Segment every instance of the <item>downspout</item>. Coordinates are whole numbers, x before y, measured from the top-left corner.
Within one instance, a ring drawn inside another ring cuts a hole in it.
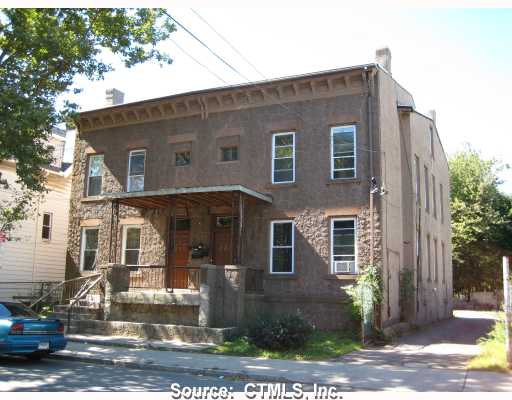
[[[373,143],[373,125],[372,116],[373,112],[372,107],[372,100],[373,78],[372,72],[365,67],[365,74],[367,86],[367,114],[368,128],[369,158],[370,182],[370,196],[369,201],[370,213],[370,252],[369,259],[370,265],[374,265],[374,195],[373,180],[374,176]]]

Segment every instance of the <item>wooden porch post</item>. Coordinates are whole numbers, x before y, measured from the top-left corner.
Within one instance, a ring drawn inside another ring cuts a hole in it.
[[[119,214],[119,200],[112,200],[111,205],[111,218],[110,233],[109,256],[109,263],[116,263],[117,257],[117,242],[118,236]]]
[[[171,199],[170,204],[170,215],[168,227],[168,241],[166,277],[166,284],[167,288],[170,288],[171,292],[174,290],[175,263],[176,241],[176,208],[175,203]]]
[[[237,252],[237,262],[238,264],[242,264],[243,246],[242,238],[244,226],[244,196],[241,191],[240,193],[239,191],[238,202],[239,207],[238,214],[238,223],[239,221],[238,229]]]

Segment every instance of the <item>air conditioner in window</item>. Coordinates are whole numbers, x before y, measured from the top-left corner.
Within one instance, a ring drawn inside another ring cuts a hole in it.
[[[355,262],[351,261],[335,261],[334,264],[334,272],[337,273],[353,273],[355,270]]]

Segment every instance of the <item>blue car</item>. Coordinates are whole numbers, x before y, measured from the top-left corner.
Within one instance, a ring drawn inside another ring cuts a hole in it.
[[[66,347],[67,342],[64,336],[64,326],[62,322],[57,319],[44,319],[31,310],[20,303],[5,301],[0,301],[0,354],[18,355],[22,355],[34,360],[40,359],[44,356],[62,349]]]

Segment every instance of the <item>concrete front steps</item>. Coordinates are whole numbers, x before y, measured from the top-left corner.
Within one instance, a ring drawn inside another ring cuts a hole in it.
[[[124,321],[108,321],[93,319],[72,319],[69,328],[65,333],[72,334],[97,335],[112,336],[132,337],[155,340],[177,340],[190,343],[207,343],[220,344],[236,335],[237,328],[218,328],[178,325],[164,324],[155,324]]]

